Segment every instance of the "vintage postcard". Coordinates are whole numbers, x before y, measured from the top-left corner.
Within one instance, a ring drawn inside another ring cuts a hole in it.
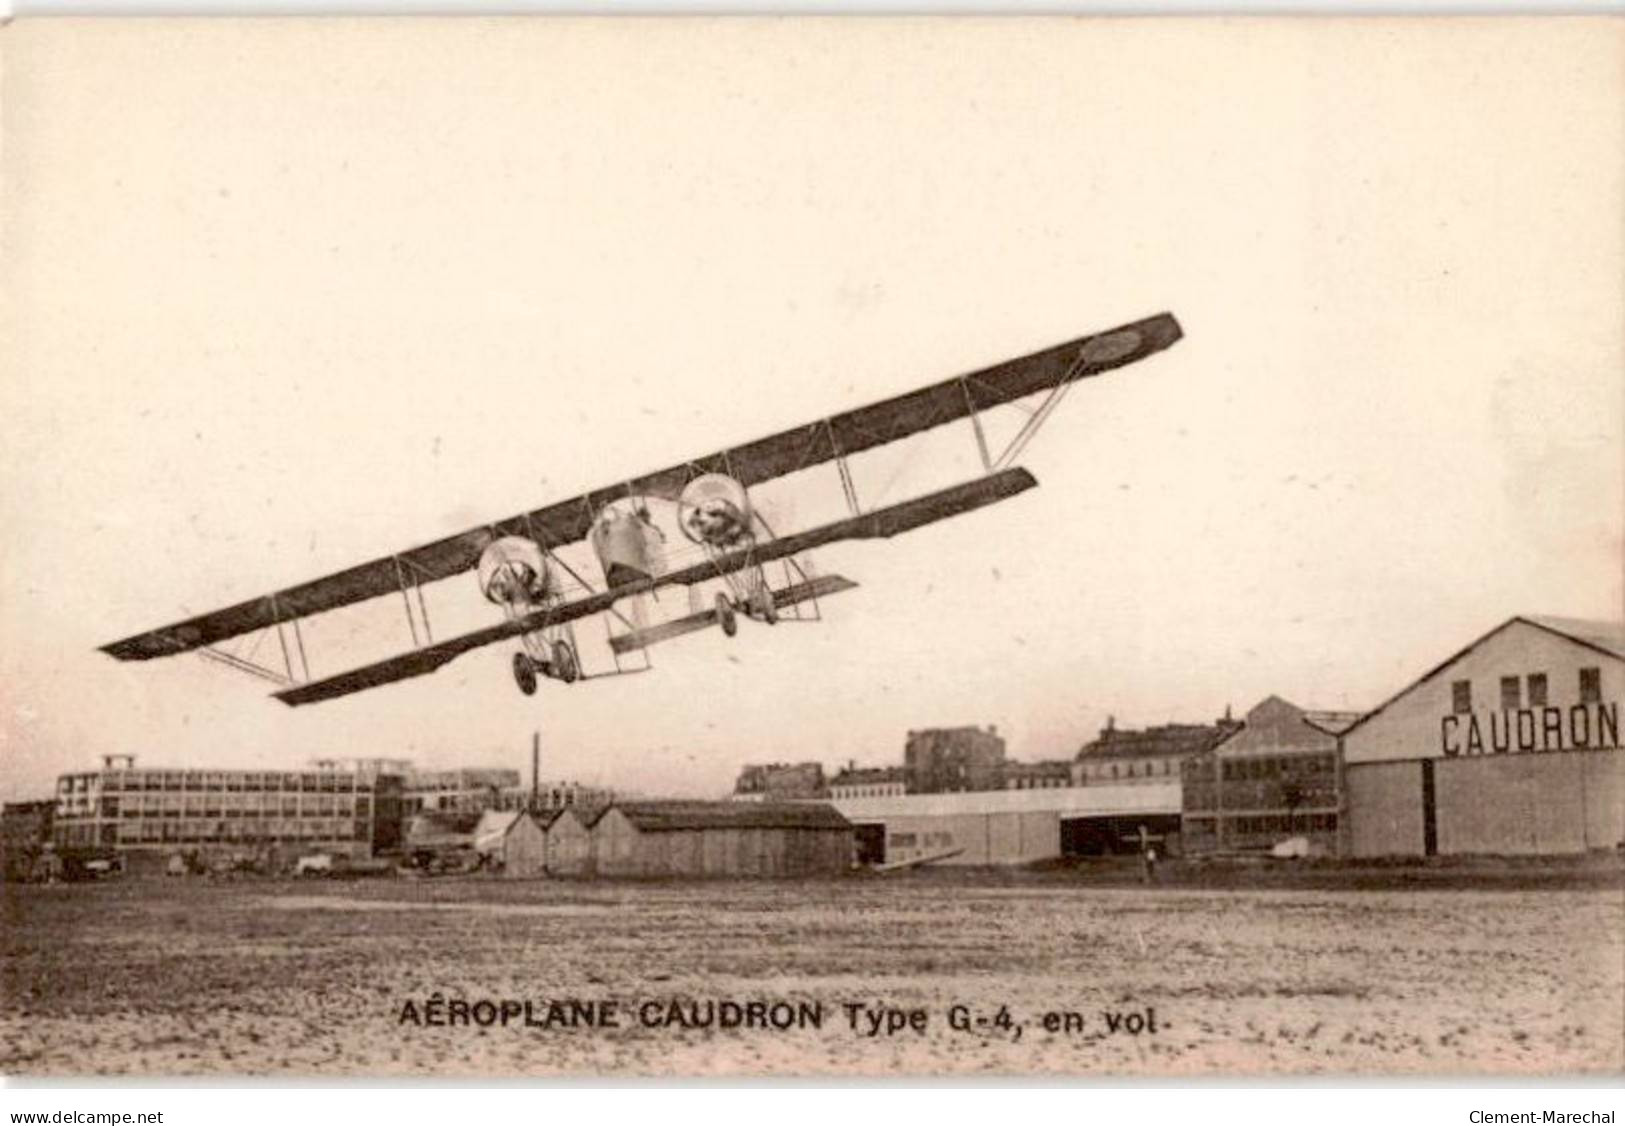
[[[0,788],[5,800],[0,1072],[12,1077],[1023,1077],[1599,1076],[1625,1068],[1625,578],[1625,66],[1619,19],[537,19],[12,21],[0,35]]]

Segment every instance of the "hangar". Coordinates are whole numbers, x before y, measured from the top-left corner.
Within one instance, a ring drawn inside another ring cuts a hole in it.
[[[1347,729],[1340,741],[1344,773],[1343,852],[1356,857],[1482,854],[1545,855],[1618,848],[1625,842],[1625,757],[1620,744],[1620,697],[1625,694],[1625,623],[1519,615],[1507,621],[1452,656]]]
[[[597,875],[640,876],[740,876],[783,877],[842,874],[851,866],[852,826],[828,804],[813,802],[787,803],[668,801],[612,804],[591,827],[593,867]]]
[[[944,863],[973,865],[1018,864],[1064,856],[1138,850],[1141,825],[1170,852],[1178,852],[1182,788],[1176,776],[1169,782],[868,797],[836,800],[832,803],[854,826],[858,861],[868,863],[894,863],[945,855]]]

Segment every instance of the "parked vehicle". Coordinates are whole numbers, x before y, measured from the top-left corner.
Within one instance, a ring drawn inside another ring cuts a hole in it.
[[[333,870],[333,858],[327,854],[315,854],[301,857],[296,861],[295,874],[300,877],[315,876],[329,876]]]

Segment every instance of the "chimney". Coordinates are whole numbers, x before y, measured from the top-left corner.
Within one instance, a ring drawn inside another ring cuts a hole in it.
[[[532,812],[539,810],[539,730],[535,730],[533,734],[532,759],[532,782],[530,800],[530,808]]]

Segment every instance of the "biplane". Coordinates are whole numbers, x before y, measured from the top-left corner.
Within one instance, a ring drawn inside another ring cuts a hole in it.
[[[883,539],[995,504],[1037,486],[1032,473],[1012,463],[1076,382],[1141,360],[1174,344],[1183,334],[1174,316],[1162,314],[1075,340],[466,531],[273,593],[117,641],[102,649],[120,660],[144,660],[192,651],[276,683],[275,698],[294,706],[323,701],[433,672],[467,651],[517,639],[511,667],[518,688],[531,696],[542,677],[568,684],[586,677],[574,624],[598,615],[605,619],[615,669],[594,676],[646,670],[651,645],[714,626],[733,637],[741,618],[771,625],[792,616],[818,618],[818,601],[857,586],[844,576],[815,574],[804,553],[840,541]],[[848,467],[852,456],[964,419],[969,419],[982,471],[972,479],[897,503],[865,509]],[[405,610],[412,646],[384,659],[320,678],[312,677],[301,622],[351,604],[398,596]],[[800,531],[779,534],[753,502],[751,490],[765,482],[832,463],[846,504],[843,516]],[[502,621],[451,637],[434,638],[423,587],[463,572],[473,572],[482,596],[502,611]],[[672,587],[689,588],[688,613],[653,625],[621,608]],[[981,420],[985,412],[1009,404],[1027,413],[1008,443],[995,451]],[[280,668],[222,646],[223,641],[275,635],[283,657]],[[698,554],[691,562],[673,563],[655,510],[660,507]],[[585,544],[598,568],[568,563],[562,548]],[[695,592],[720,585],[708,605]]]

